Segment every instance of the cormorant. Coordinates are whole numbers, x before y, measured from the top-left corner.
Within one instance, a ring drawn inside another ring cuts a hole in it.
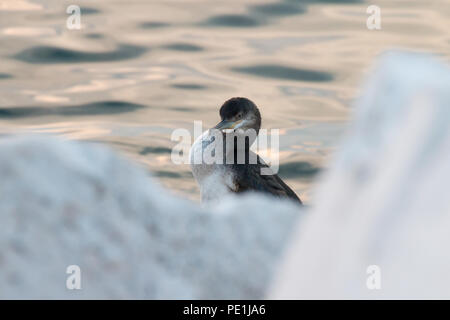
[[[249,191],[261,192],[281,198],[287,198],[301,204],[302,202],[292,189],[281,180],[258,155],[251,151],[250,148],[259,132],[261,125],[261,116],[257,107],[251,100],[241,97],[236,97],[228,100],[221,106],[220,111],[221,122],[214,127],[204,132],[193,144],[190,151],[190,161],[193,174],[199,185],[201,190],[202,201],[219,199],[229,192],[239,193]],[[210,157],[209,162],[204,155],[205,151]]]

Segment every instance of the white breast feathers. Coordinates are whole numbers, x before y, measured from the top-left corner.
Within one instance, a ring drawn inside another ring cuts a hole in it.
[[[234,180],[234,174],[230,168],[221,163],[217,163],[211,155],[211,151],[215,149],[216,144],[216,140],[214,136],[210,134],[210,130],[207,130],[200,136],[196,140],[191,147],[189,156],[191,168],[193,175],[200,187],[202,202],[221,199],[223,196],[236,190],[236,187],[233,182]],[[221,145],[221,140],[217,142]]]

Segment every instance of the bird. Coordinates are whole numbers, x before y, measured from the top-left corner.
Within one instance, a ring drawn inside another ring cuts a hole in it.
[[[301,205],[302,201],[296,194],[257,154],[250,150],[250,147],[256,139],[261,127],[261,114],[256,104],[249,99],[242,97],[233,97],[223,103],[219,110],[221,121],[215,126],[207,130],[195,140],[190,149],[189,156],[192,173],[200,188],[202,203],[222,199],[224,195],[232,193],[240,194],[251,191],[259,192],[279,198],[286,198]],[[205,155],[209,155],[209,160]],[[240,143],[236,141],[245,141]]]

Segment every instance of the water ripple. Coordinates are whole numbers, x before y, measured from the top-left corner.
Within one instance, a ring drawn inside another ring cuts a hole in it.
[[[82,7],[81,10],[80,9],[82,15],[98,14],[102,12],[101,11],[95,8],[87,7]]]
[[[157,22],[154,21],[150,22],[144,22],[140,24],[139,23],[139,28],[144,29],[153,29],[167,27],[169,26],[169,24],[164,22]]]
[[[12,119],[34,117],[54,115],[62,116],[105,115],[132,112],[146,107],[144,105],[121,101],[100,101],[86,104],[61,107],[10,107],[0,108],[0,118],[5,118]]]
[[[188,171],[182,172],[177,172],[162,170],[155,170],[157,171],[153,171],[153,174],[158,177],[161,178],[175,178],[179,179],[181,178],[188,179],[192,179],[193,177],[191,172],[186,172]]]
[[[26,49],[14,56],[15,59],[28,63],[41,64],[73,63],[94,62],[102,62],[117,61],[135,58],[138,57],[148,50],[144,47],[131,45],[120,45],[116,50],[105,52],[87,52],[50,46],[38,46]]]
[[[322,82],[332,81],[334,77],[331,73],[324,72],[312,70],[289,67],[279,65],[265,64],[250,66],[238,67],[232,67],[231,70],[236,72],[249,74],[261,77],[270,78],[277,78],[281,79],[301,81]]]
[[[166,45],[163,48],[170,50],[179,51],[193,52],[202,51],[204,50],[203,47],[198,46],[193,44],[185,43],[174,43]]]
[[[298,162],[291,162],[279,165],[279,175],[283,177],[290,178],[311,178],[315,176],[321,170],[319,168],[309,162],[300,161]]]
[[[250,11],[254,11],[258,13],[270,16],[294,15],[305,12],[305,8],[302,6],[290,3],[270,3],[264,4],[254,5],[249,7]]]
[[[9,79],[13,77],[11,74],[4,73],[0,73],[0,79]]]
[[[226,14],[222,15],[218,15],[211,17],[203,23],[210,26],[231,27],[255,27],[261,25],[262,23],[261,21],[255,18],[248,15],[240,14]]]
[[[165,154],[167,153],[169,154],[173,151],[169,148],[163,147],[159,147],[145,146],[139,153],[140,155],[155,154]]]
[[[170,86],[177,89],[190,90],[200,90],[207,89],[207,87],[203,85],[198,84],[184,83],[180,83],[178,84],[173,84]]]
[[[104,35],[100,33],[88,33],[90,34],[86,34],[85,37],[85,38],[94,39],[99,39],[104,38]]]

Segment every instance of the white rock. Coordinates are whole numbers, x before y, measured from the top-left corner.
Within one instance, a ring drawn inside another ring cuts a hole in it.
[[[155,183],[142,168],[136,167],[104,147],[47,137],[12,137],[0,139],[0,298],[56,298],[65,299],[88,298],[203,298],[261,298],[272,276],[274,265],[280,254],[292,224],[299,217],[300,209],[293,204],[255,195],[239,198],[231,197],[213,210],[222,214],[211,214],[212,209],[199,208],[196,204],[176,198]],[[66,285],[66,267],[77,264],[81,269],[81,290],[67,290]]]
[[[448,248],[450,240],[450,68],[431,56],[408,53],[393,52],[383,56],[371,76],[357,107],[355,120],[342,147],[330,169],[322,178],[316,195],[314,208],[296,229],[296,235],[269,295],[270,298],[370,298],[450,298],[450,256]],[[381,290],[369,290],[365,283],[370,275],[366,272],[369,265],[378,265],[381,271]]]

